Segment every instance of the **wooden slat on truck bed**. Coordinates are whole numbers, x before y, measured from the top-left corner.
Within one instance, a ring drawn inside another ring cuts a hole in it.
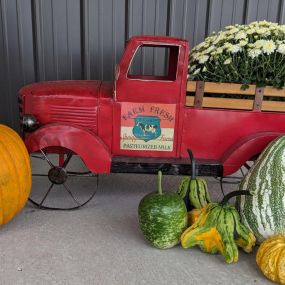
[[[221,83],[205,82],[204,89],[204,93],[208,93],[217,94],[217,96],[211,97],[204,96],[203,101],[202,107],[211,108],[233,109],[246,110],[252,110],[256,91],[256,85],[251,85],[245,90],[241,90],[241,84]],[[271,99],[265,98],[267,99],[262,101],[261,111],[285,112],[285,101],[275,101]],[[194,96],[193,92],[196,92],[196,81],[187,81],[187,92],[192,92],[192,95],[187,94],[186,102],[186,106],[193,107],[194,105]],[[266,86],[264,90],[263,96],[278,97],[278,98],[285,97],[285,89],[277,89],[270,86]],[[218,97],[218,94],[223,94],[238,95],[239,99],[229,98],[222,98]],[[242,96],[252,96],[252,99],[243,99]]]

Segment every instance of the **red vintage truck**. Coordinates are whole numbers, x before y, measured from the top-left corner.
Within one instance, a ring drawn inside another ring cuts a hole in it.
[[[91,173],[156,173],[161,169],[165,174],[186,175],[191,173],[191,165],[187,150],[191,149],[197,160],[197,175],[227,176],[235,172],[247,161],[259,154],[271,140],[285,132],[285,112],[263,111],[260,107],[264,90],[256,88],[253,110],[242,110],[232,107],[228,109],[221,107],[202,107],[205,83],[187,83],[187,75],[189,47],[187,40],[169,37],[147,36],[140,36],[129,39],[121,59],[116,68],[114,82],[96,81],[92,80],[39,82],[25,86],[19,92],[21,124],[25,143],[30,154],[40,152],[48,160],[47,154],[54,153],[59,155],[58,165],[50,164],[49,179],[52,184],[64,184],[68,176],[65,169],[72,155],[79,155]],[[168,56],[168,67],[165,75],[136,75],[130,73],[130,66],[136,54],[141,47],[166,48]],[[193,87],[194,95],[186,97],[188,85]]]

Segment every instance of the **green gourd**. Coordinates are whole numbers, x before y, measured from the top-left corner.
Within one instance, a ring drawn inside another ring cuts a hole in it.
[[[146,240],[148,240],[154,247],[162,249],[171,248],[180,242],[180,236],[187,226],[187,210],[182,198],[174,192],[162,192],[161,182],[162,174],[160,170],[158,173],[158,191],[148,194],[140,201],[138,209],[139,223],[142,232]]]

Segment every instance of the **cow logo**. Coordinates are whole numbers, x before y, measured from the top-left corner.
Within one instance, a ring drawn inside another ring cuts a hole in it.
[[[132,131],[134,136],[139,139],[141,139],[145,141],[146,142],[157,138],[161,135],[160,118],[156,116],[138,116],[134,118],[134,126]]]

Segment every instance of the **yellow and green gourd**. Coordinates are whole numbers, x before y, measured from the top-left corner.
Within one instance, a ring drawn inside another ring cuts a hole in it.
[[[218,253],[222,254],[227,263],[238,262],[238,246],[242,248],[245,252],[251,252],[255,244],[255,237],[245,226],[241,224],[239,214],[234,206],[230,205],[227,201],[234,196],[248,193],[245,191],[234,191],[225,196],[221,203],[215,203],[213,202],[206,205],[194,223],[181,234],[181,244],[183,248],[190,248],[198,245],[202,251],[213,254]]]
[[[8,222],[23,208],[26,203],[30,193],[31,187],[31,171],[29,155],[22,140],[17,133],[8,127],[0,124],[0,225],[6,224]]]

